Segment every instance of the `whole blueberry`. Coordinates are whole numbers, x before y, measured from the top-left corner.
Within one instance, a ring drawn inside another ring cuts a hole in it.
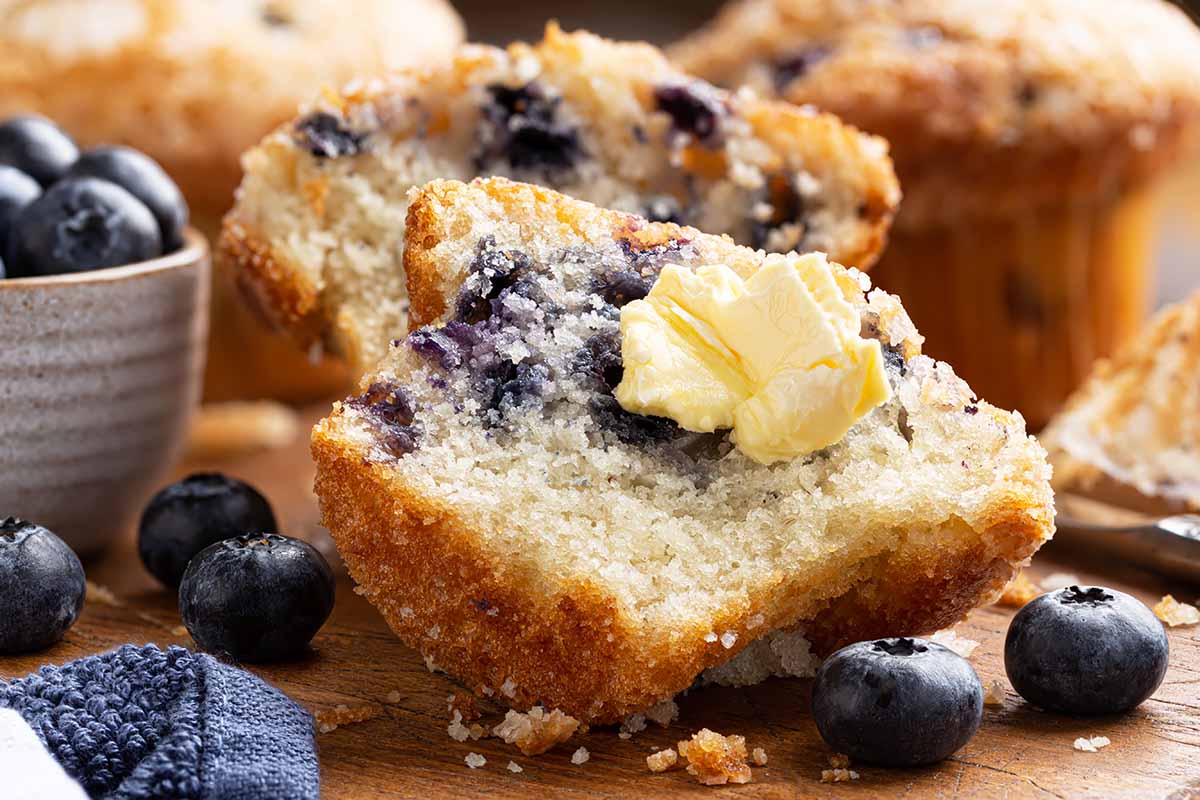
[[[1005,667],[1012,686],[1025,700],[1044,709],[1075,714],[1102,714],[1126,711],[1145,701],[1159,687],[1167,668],[1169,652],[1168,641],[1162,624],[1142,602],[1122,592],[1102,587],[1073,585],[1041,596],[1026,604],[1012,620],[1005,641]]]
[[[823,739],[837,751],[864,763],[903,767],[935,763],[954,753],[974,735],[982,719],[983,689],[980,680],[967,661],[949,649],[929,641],[912,638],[891,638],[853,644],[834,653],[819,667],[813,688],[812,714]]]
[[[78,157],[78,150],[74,142],[54,124],[48,120],[38,116],[18,116],[5,121],[0,127],[0,163],[12,166],[32,177],[44,187],[48,186],[63,177]]]
[[[84,571],[78,557],[58,536],[41,526],[10,517],[0,522],[0,654],[13,654],[42,650],[58,642],[77,619],[83,604],[85,593]]]
[[[187,225],[189,213],[187,204],[179,188],[157,162],[139,151],[124,146],[103,146],[84,152],[68,172],[68,176],[100,178],[119,185],[140,200],[153,214],[159,226],[164,251],[171,252],[182,246],[184,229]]]
[[[40,276],[76,272],[135,263],[162,255],[162,245],[158,225],[148,208],[126,190],[106,180],[88,177],[65,179],[55,184],[18,214],[13,223],[8,246],[8,265],[17,274]]]
[[[278,525],[270,504],[257,490],[242,481],[216,473],[199,473],[167,486],[152,497],[144,511],[139,524],[138,541],[139,554],[148,571],[169,588],[177,588],[189,563],[200,551],[220,541],[244,534],[276,531]]]
[[[0,253],[3,253],[8,239],[8,233],[13,221],[19,212],[41,194],[41,187],[36,181],[16,168],[0,164]]]
[[[230,656],[239,661],[256,662],[284,659],[301,654],[332,611],[336,586],[329,564],[319,552],[306,542],[273,533],[238,536],[209,546],[190,562],[179,588],[179,609],[185,625],[196,643],[206,651]]]

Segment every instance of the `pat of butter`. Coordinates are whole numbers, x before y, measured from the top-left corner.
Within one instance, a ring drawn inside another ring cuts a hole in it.
[[[668,417],[687,430],[701,432],[732,428],[732,441],[746,455],[764,465],[800,456],[838,442],[857,421],[891,397],[879,341],[862,339],[859,315],[843,295],[827,261],[821,254],[768,256],[766,263],[746,281],[725,265],[706,265],[693,271],[673,265],[665,266],[647,298],[627,304],[620,313],[624,375],[614,394],[621,406],[632,413]]]

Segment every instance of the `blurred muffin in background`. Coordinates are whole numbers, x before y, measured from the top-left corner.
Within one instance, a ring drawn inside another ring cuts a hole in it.
[[[684,69],[721,84],[755,86],[759,91],[818,106],[890,140],[905,196],[886,254],[873,271],[875,283],[903,297],[933,356],[950,361],[983,396],[1004,407],[1019,408],[1034,428],[1042,426],[1099,357],[1110,354],[1140,327],[1148,310],[1152,272],[1150,264],[1157,180],[1194,140],[1200,124],[1200,33],[1180,10],[1156,0],[917,0],[742,0],[726,7],[710,25],[676,45],[670,53]]]
[[[445,0],[195,0],[0,0],[0,116],[32,111],[55,119],[84,146],[101,143],[127,143],[154,157],[176,179],[190,202],[194,224],[214,236],[240,178],[239,156],[326,85],[339,85],[355,76],[442,60],[461,42],[464,28]],[[214,276],[213,316],[205,394],[208,399],[273,397],[297,402],[335,393],[349,379],[338,363],[298,352],[290,340],[272,331],[236,297],[228,275]]]

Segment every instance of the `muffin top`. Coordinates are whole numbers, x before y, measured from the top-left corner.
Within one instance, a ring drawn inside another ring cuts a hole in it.
[[[687,70],[721,84],[750,84],[762,92],[817,106],[891,140],[912,216],[937,216],[948,191],[985,213],[1062,200],[1064,192],[1093,193],[1143,179],[1169,162],[1200,125],[1200,33],[1180,10],[1158,0],[918,0],[742,0],[727,6],[711,24],[673,47],[670,55]]]
[[[36,3],[0,0],[0,116],[33,111],[55,119],[84,145],[105,142],[130,143],[157,159],[173,174],[202,214],[211,200],[215,214],[227,207],[238,178],[237,156],[313,96],[322,85],[339,84],[359,74],[379,72],[447,57],[463,37],[462,22],[444,0],[354,0],[352,14],[341,0],[42,0]]]

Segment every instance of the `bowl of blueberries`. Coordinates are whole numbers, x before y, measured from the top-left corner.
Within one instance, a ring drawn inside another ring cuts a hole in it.
[[[188,226],[188,208],[178,187],[154,160],[123,145],[82,150],[49,120],[25,115],[0,122],[0,441],[0,508],[51,526],[80,554],[94,553],[134,520],[146,498],[182,450],[191,414],[199,401],[207,331],[210,260],[206,240]]]

